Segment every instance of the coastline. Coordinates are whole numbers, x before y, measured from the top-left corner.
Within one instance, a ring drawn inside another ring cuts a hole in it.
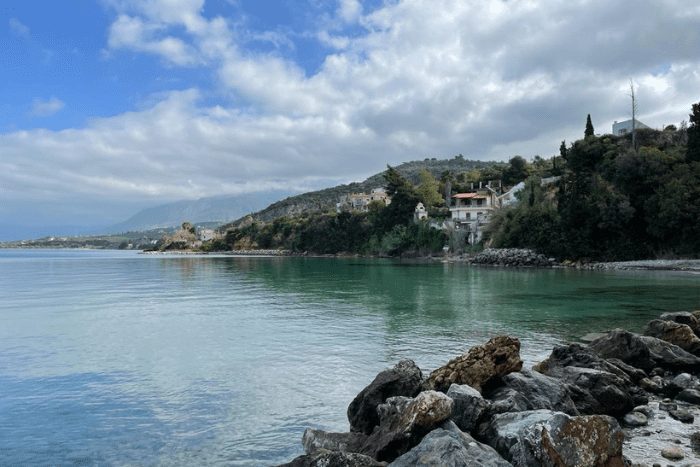
[[[470,349],[437,369],[425,373],[411,360],[403,360],[393,367],[380,372],[353,400],[347,410],[350,431],[338,434],[308,427],[300,440],[305,453],[282,466],[291,467],[330,465],[362,466],[457,465],[521,466],[530,465],[596,465],[645,467],[683,461],[683,465],[698,465],[700,456],[700,310],[692,312],[668,312],[649,322],[642,335],[616,329],[599,334],[587,344],[565,343],[554,346],[548,358],[526,369],[520,357],[520,340],[503,334]]]

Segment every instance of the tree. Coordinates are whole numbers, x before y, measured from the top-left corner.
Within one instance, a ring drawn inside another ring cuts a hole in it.
[[[587,137],[594,136],[594,128],[592,123],[590,114],[588,114],[587,117],[586,125],[584,135],[584,137]]]
[[[426,208],[428,208],[442,204],[444,202],[439,191],[439,183],[428,170],[422,168],[419,174],[420,183],[416,189],[416,192],[424,204]]]
[[[379,213],[378,225],[376,226],[380,233],[390,232],[396,225],[407,225],[412,221],[416,205],[420,200],[412,184],[401,175],[397,170],[390,166],[388,166],[387,170],[384,175],[386,182],[385,190],[391,197],[391,203]]]
[[[560,155],[565,161],[567,158],[567,148],[565,140],[564,139],[561,143],[559,150],[560,150]]]
[[[630,78],[630,96],[631,100],[632,120],[632,148],[636,151],[637,148],[636,143],[636,123],[637,103],[635,95],[634,84]]]
[[[687,129],[687,144],[686,159],[689,161],[693,161],[700,162],[700,102],[692,105],[692,112],[690,115],[690,124]]]
[[[528,163],[522,156],[514,156],[509,161],[508,167],[503,171],[502,180],[505,185],[514,185],[528,177]]]

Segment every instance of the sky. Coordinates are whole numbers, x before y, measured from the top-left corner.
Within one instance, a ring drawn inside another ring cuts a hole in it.
[[[692,103],[700,100],[700,3],[683,0],[196,0],[2,0],[0,10],[0,239],[39,227],[57,231],[100,227],[124,220],[139,209],[175,200],[278,189],[307,190],[358,180],[404,161],[461,154],[470,159],[505,160],[517,154],[527,158],[556,154],[561,141],[581,138],[588,112],[598,133],[610,132],[612,121],[630,119],[629,82],[635,83],[639,121],[656,128],[686,120]]]

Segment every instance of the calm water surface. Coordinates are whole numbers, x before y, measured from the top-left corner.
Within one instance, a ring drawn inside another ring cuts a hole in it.
[[[682,273],[478,269],[459,265],[402,263],[381,260],[288,258],[168,257],[109,251],[0,250],[0,464],[123,465],[266,465],[288,460],[301,452],[300,438],[305,426],[346,431],[345,409],[356,393],[382,369],[405,357],[412,358],[426,371],[501,332],[521,338],[523,357],[529,364],[549,354],[552,344],[616,326],[639,330],[647,320],[667,310],[700,309],[700,276]]]

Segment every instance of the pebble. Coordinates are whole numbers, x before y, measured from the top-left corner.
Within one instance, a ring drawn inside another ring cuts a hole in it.
[[[684,454],[680,448],[673,446],[665,448],[661,451],[661,455],[665,458],[671,460],[680,460],[684,458]]]
[[[634,411],[625,415],[623,420],[626,425],[631,427],[646,426],[648,422],[647,416],[640,412]]]
[[[669,415],[673,418],[682,422],[683,423],[693,423],[695,417],[686,410],[682,409],[677,409],[675,410],[670,410]]]

